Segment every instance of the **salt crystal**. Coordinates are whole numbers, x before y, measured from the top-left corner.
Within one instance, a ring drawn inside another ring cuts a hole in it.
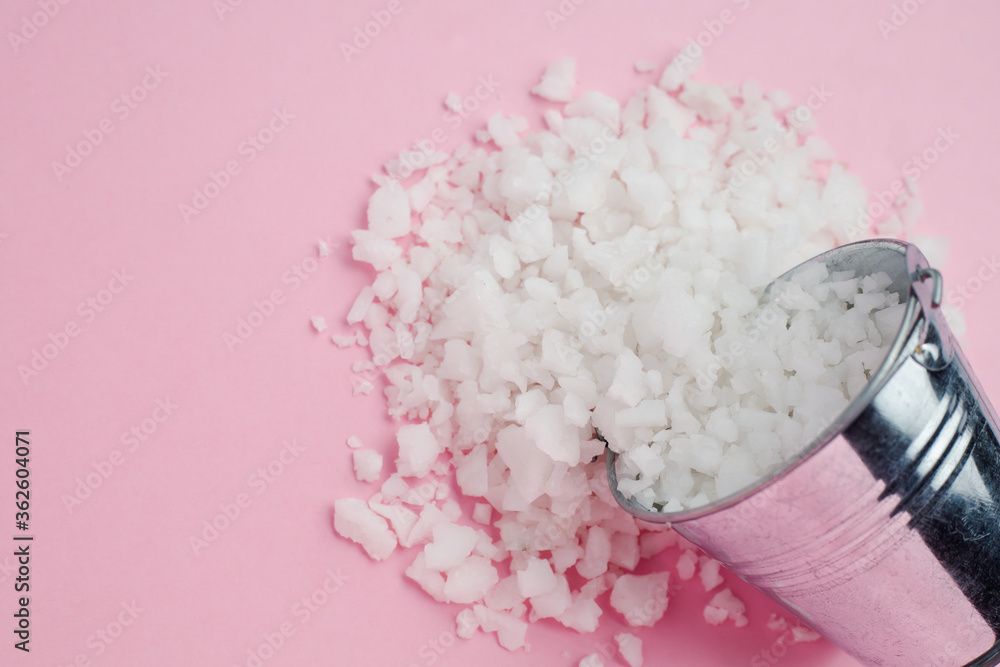
[[[425,423],[401,426],[397,434],[397,441],[399,449],[399,456],[396,463],[399,473],[404,476],[422,477],[429,473],[432,466],[443,449],[431,431],[429,425]]]
[[[397,546],[397,539],[384,519],[371,510],[363,501],[353,498],[343,498],[334,501],[334,527],[337,533],[360,544],[373,560],[384,560]]]
[[[792,626],[793,643],[801,643],[818,641],[821,637],[816,631],[804,626]]]
[[[452,92],[447,95],[444,100],[444,106],[450,110],[457,113],[462,110],[462,101],[459,94]]]
[[[532,88],[531,92],[536,95],[554,101],[566,102],[570,100],[572,90],[575,85],[575,58],[566,58],[550,64],[543,75],[541,82]]]
[[[622,615],[630,626],[653,626],[663,615],[668,605],[668,592],[669,574],[665,572],[643,575],[624,574],[616,580],[610,598],[610,605]]]
[[[339,347],[343,348],[351,346],[357,342],[356,335],[343,335],[333,334],[330,339]]]
[[[614,637],[623,660],[631,667],[642,667],[643,663],[642,644],[642,640],[630,633],[617,633]]]
[[[383,459],[382,455],[372,450],[362,449],[356,449],[353,453],[353,462],[356,476],[359,481],[368,482],[373,482],[378,479],[382,471]]]

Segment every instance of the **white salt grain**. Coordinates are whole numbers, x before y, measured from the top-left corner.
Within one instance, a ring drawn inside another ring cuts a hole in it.
[[[676,566],[679,578],[685,581],[692,579],[696,571],[698,560],[697,554],[693,551],[689,550],[685,550],[678,559]]]
[[[397,433],[399,453],[396,463],[397,469],[402,476],[423,477],[429,473],[432,466],[441,452],[441,446],[431,431],[429,425],[427,423],[402,426]]]
[[[418,515],[409,509],[398,504],[387,504],[369,501],[369,507],[377,514],[388,520],[393,531],[396,535],[400,546],[406,547],[409,543],[413,529],[419,519]]]
[[[623,659],[629,667],[642,667],[643,663],[642,644],[642,640],[630,633],[619,633],[614,635],[619,651]]]
[[[444,107],[456,113],[462,111],[462,99],[458,93],[452,92],[447,95],[444,100]]]
[[[575,58],[566,58],[550,64],[543,75],[541,82],[531,89],[531,93],[552,101],[565,102],[571,100],[572,91],[575,85]]]
[[[433,541],[424,546],[425,563],[428,568],[439,571],[446,571],[458,565],[471,555],[479,538],[478,532],[471,528],[450,523],[442,523],[435,526],[432,531]]]
[[[685,81],[699,70],[703,63],[703,49],[698,48],[696,53],[690,53],[690,49],[686,47],[678,54],[664,70],[658,83],[659,87],[670,92],[675,92],[683,85]]]
[[[816,631],[804,626],[795,626],[792,628],[793,640],[794,643],[802,643],[818,641],[821,637]]]
[[[389,239],[404,236],[410,232],[411,227],[409,202],[405,191],[399,186],[395,184],[379,187],[370,198],[367,211],[368,221],[370,230],[381,237]]]
[[[358,449],[353,452],[353,462],[356,476],[359,481],[368,482],[373,482],[377,480],[381,474],[383,463],[383,459],[382,455],[372,450]]]
[[[488,559],[480,556],[470,556],[448,571],[443,590],[443,595],[447,601],[464,604],[468,604],[481,600],[499,580],[497,572]]]
[[[558,581],[548,561],[535,557],[530,557],[525,568],[516,573],[519,592],[524,599],[549,593],[557,587]]]
[[[342,349],[353,345],[357,343],[356,335],[343,335],[333,334],[331,337],[332,342]]]
[[[521,620],[514,614],[494,610],[481,605],[475,605],[473,609],[477,621],[485,632],[496,632],[499,644],[506,649],[512,651],[524,647],[527,628],[527,623]]]
[[[365,316],[373,302],[375,297],[375,292],[371,286],[364,286],[356,298],[346,317],[346,321],[350,324],[360,322]]]
[[[344,498],[334,501],[334,527],[337,533],[361,545],[373,560],[384,560],[397,546],[397,539],[384,519],[369,508],[363,501],[353,498]]]
[[[776,632],[784,632],[788,626],[786,619],[783,618],[772,612],[767,623],[768,630],[769,629]]]
[[[746,609],[744,603],[727,588],[715,595],[704,611],[705,621],[711,624],[717,625],[728,619],[733,621],[735,627],[743,627],[749,622],[744,613]]]
[[[476,503],[473,510],[472,517],[473,520],[483,525],[490,525],[493,511],[491,506],[486,503]]]
[[[665,572],[645,575],[624,574],[615,581],[610,598],[610,605],[623,616],[629,625],[651,627],[662,617],[668,607],[668,594],[669,574]]]
[[[475,632],[479,627],[479,624],[473,609],[467,608],[459,612],[456,618],[456,635],[461,638],[466,639],[472,637]]]
[[[699,577],[706,591],[710,591],[722,584],[724,580],[721,574],[721,566],[719,562],[713,559],[704,556],[699,559],[700,566],[699,571]]]
[[[413,580],[426,592],[434,599],[439,602],[451,601],[445,597],[445,578],[443,574],[439,572],[426,567],[424,554],[422,552],[417,554],[415,559],[405,571],[405,575]]]

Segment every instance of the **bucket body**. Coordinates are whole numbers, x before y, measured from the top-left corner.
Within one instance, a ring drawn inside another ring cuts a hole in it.
[[[890,239],[844,245],[792,270],[786,276],[816,261],[826,262],[832,272],[854,267],[862,275],[883,269],[894,279],[892,287],[908,305],[903,325],[887,358],[865,389],[832,424],[797,457],[743,492],[694,510],[664,514],[641,506],[618,493],[614,453],[608,453],[609,479],[618,502],[638,518],[667,524],[864,664],[888,667],[989,667],[1000,664],[1000,437],[997,418],[940,312],[940,278],[914,246]]]

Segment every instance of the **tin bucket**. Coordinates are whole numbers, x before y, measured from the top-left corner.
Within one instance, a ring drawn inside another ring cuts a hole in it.
[[[858,276],[883,271],[895,280],[890,287],[907,306],[902,326],[883,364],[841,415],[797,456],[757,483],[708,505],[680,512],[659,512],[619,493],[614,451],[608,450],[607,473],[618,504],[640,519],[671,524],[675,530],[862,663],[887,667],[991,667],[1000,664],[1000,449],[997,417],[941,314],[941,278],[915,246],[895,240],[871,240],[845,245],[819,256],[784,274],[783,279],[816,262],[825,262],[831,272],[855,268]]]

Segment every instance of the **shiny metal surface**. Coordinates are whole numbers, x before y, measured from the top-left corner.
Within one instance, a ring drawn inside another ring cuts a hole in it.
[[[888,667],[992,667],[1000,664],[1000,443],[997,417],[940,313],[941,278],[914,246],[890,239],[844,245],[790,271],[785,277],[813,262],[824,261],[834,270],[856,268],[860,274],[883,270],[895,279],[891,287],[908,305],[903,325],[886,360],[861,395],[795,459],[743,492],[693,510],[665,514],[625,498],[618,492],[614,451],[607,450],[608,478],[617,501],[634,516],[650,521],[672,524],[677,531],[863,663]]]

